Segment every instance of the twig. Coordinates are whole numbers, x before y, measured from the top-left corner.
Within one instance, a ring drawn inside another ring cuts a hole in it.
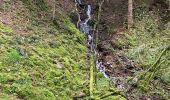
[[[78,9],[78,4],[76,2],[75,6],[75,10],[78,17],[77,25],[77,29],[79,26],[80,20],[81,22],[80,15]]]

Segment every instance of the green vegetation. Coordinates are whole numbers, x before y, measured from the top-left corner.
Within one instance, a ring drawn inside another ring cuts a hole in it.
[[[0,22],[0,33],[12,33],[12,29],[8,27],[7,27]]]
[[[88,82],[86,78],[88,74],[88,69],[86,65],[86,52],[87,50],[85,46],[85,36],[79,32],[79,31],[70,21],[66,16],[60,19],[63,25],[68,28],[64,29],[60,24],[58,28],[52,21],[37,20],[37,16],[32,15],[33,12],[37,13],[28,8],[31,13],[20,12],[19,15],[20,16],[23,14],[26,18],[31,17],[30,23],[26,24],[28,30],[30,30],[27,36],[18,35],[21,33],[14,33],[11,28],[4,25],[0,23],[0,72],[1,70],[0,77],[0,100],[16,99],[39,100],[45,100],[68,99],[73,98],[73,97],[82,93],[88,95],[88,89],[84,88]],[[35,6],[35,5],[32,6],[26,3],[30,3],[34,4],[35,3],[28,0],[23,1],[26,6],[28,5],[32,7],[37,7],[37,11],[40,9],[44,9],[44,7]],[[44,25],[48,25],[48,28],[44,29]],[[22,8],[23,11],[27,9],[26,8]],[[14,34],[7,34],[12,33]]]
[[[124,19],[121,14],[114,15],[120,11],[113,11],[113,16],[109,13],[116,8],[109,9],[112,5],[103,9],[106,5],[104,0],[101,7],[99,7],[99,16],[95,15],[98,10],[94,11],[94,19],[91,20],[91,24],[96,21],[95,17],[98,17],[97,24],[94,29],[97,29],[99,37],[97,37],[97,42],[101,42],[101,56],[106,55],[100,59],[107,59],[113,62],[114,61],[112,68],[108,68],[110,75],[116,77],[120,75],[114,76],[115,73],[109,71],[120,66],[121,71],[117,73],[120,74],[121,79],[123,74],[123,81],[127,81],[124,77],[128,73],[122,71],[125,64],[128,68],[127,64],[132,61],[141,70],[138,71],[134,68],[136,72],[133,76],[128,75],[127,79],[128,81],[125,85],[125,89],[120,90],[115,86],[123,83],[114,84],[117,80],[105,78],[102,73],[98,72],[95,66],[95,59],[93,54],[88,51],[85,34],[81,33],[71,20],[76,20],[76,16],[74,16],[74,8],[75,4],[71,1],[67,2],[60,0],[51,1],[47,0],[2,0],[2,6],[0,5],[0,15],[5,15],[0,17],[0,93],[0,100],[68,100],[75,99],[86,100],[93,99],[98,100],[102,99],[107,100],[125,100],[130,95],[134,98],[139,98],[143,96],[149,97],[152,96],[167,100],[170,98],[169,92],[170,80],[170,23],[166,20],[165,22],[158,13],[148,11],[146,5],[141,4],[137,6],[135,4],[134,15],[134,25],[128,30],[123,30],[123,32],[115,32],[116,34],[110,33],[106,34],[103,34],[117,29],[109,29],[118,23],[122,25],[125,18]],[[113,20],[120,16],[122,17],[121,21],[110,23]],[[121,62],[124,56],[127,57],[128,61],[124,63]],[[69,13],[72,13],[74,18],[70,20]],[[113,0],[112,4],[118,4],[120,3]],[[119,54],[123,55],[122,59],[119,58]],[[136,81],[134,83],[130,83],[132,79]],[[97,4],[93,4],[94,8],[96,7]],[[106,41],[100,41],[106,38]],[[82,10],[81,13],[86,11]],[[119,27],[119,25],[114,27]]]
[[[137,74],[137,75],[141,76],[140,77],[137,84],[138,84],[139,89],[142,90],[139,94],[142,92],[146,94],[147,95],[159,95],[161,98],[168,99],[169,97],[167,86],[161,83],[162,81],[166,83],[166,84],[170,84],[169,80],[170,80],[169,76],[170,70],[169,71],[170,65],[170,49],[169,51],[170,38],[169,23],[166,23],[165,27],[162,30],[159,25],[163,25],[163,24],[160,20],[160,19],[157,15],[150,12],[143,12],[143,10],[137,9],[137,11],[135,11],[135,20],[134,27],[130,29],[130,31],[122,33],[125,37],[114,40],[112,41],[117,45],[123,49],[121,52],[122,53],[127,56],[141,67],[144,71]],[[155,78],[159,78],[156,81]],[[134,95],[138,96],[137,94]],[[160,53],[163,52],[162,54]]]
[[[42,100],[54,100],[57,98],[70,98],[69,96],[82,91],[81,87],[83,87],[85,80],[85,76],[86,70],[82,70],[87,68],[86,67],[85,61],[86,57],[86,47],[84,47],[85,43],[83,40],[79,41],[84,44],[81,44],[77,41],[78,37],[74,33],[70,34],[66,31],[61,31],[56,35],[48,33],[48,32],[43,34],[44,36],[42,37],[38,35],[39,40],[37,40],[31,36],[27,37],[28,38],[22,37],[16,37],[17,39],[14,38],[14,44],[12,48],[9,44],[5,44],[6,47],[1,46],[0,50],[1,52],[0,58],[1,60],[0,65],[1,75],[1,85],[0,83],[2,93],[12,94],[16,94],[20,98],[37,100],[41,99]],[[58,31],[60,30],[56,30],[56,32]],[[17,40],[22,39],[24,40]],[[76,87],[79,86],[80,88]],[[6,41],[8,40],[3,40]]]

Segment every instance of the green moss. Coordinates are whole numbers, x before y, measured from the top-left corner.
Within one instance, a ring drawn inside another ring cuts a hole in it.
[[[6,55],[6,59],[7,63],[14,63],[18,62],[21,58],[21,55],[18,53],[19,52],[14,49],[13,49]]]
[[[157,93],[163,93],[159,94],[160,98],[168,98],[168,96],[166,95],[161,95],[164,94],[168,94],[167,90],[163,88],[162,84],[164,84],[163,82],[158,79],[154,79],[157,78],[162,78],[165,83],[166,81],[166,84],[169,84],[169,77],[170,59],[169,60],[170,54],[168,49],[165,54],[162,56],[160,62],[153,68],[157,68],[156,69],[149,71],[148,70],[151,66],[155,64],[155,63],[159,57],[161,52],[166,48],[169,46],[170,40],[169,29],[167,25],[164,29],[160,29],[160,25],[161,23],[159,18],[154,14],[150,12],[141,12],[140,9],[135,9],[134,13],[135,17],[134,27],[129,30],[128,31],[123,33],[125,37],[126,38],[121,38],[122,43],[126,43],[128,48],[121,50],[123,51],[117,51],[121,53],[122,53],[135,62],[140,67],[148,73],[143,74],[143,72],[139,73],[136,74],[139,75],[143,75],[142,77],[138,79],[138,86],[136,89],[137,92],[133,95],[137,96],[142,94],[145,95],[151,95],[152,92],[154,96]],[[144,13],[146,14],[141,14]],[[118,42],[119,44],[119,39]]]
[[[0,100],[21,100],[15,95],[11,95],[3,93],[0,92]]]
[[[3,83],[7,83],[11,81],[14,81],[15,79],[15,77],[10,74],[6,73],[1,73],[0,76],[0,82]]]
[[[48,9],[48,7],[46,3],[45,4],[45,0],[33,1],[35,0],[21,0],[26,7],[28,7],[28,8],[31,12],[34,11],[32,12],[37,11],[35,12],[42,11],[47,11]]]
[[[75,30],[70,33],[70,30],[54,29],[55,25],[48,23],[45,24],[49,24],[49,28],[44,31],[41,27],[32,28],[33,33],[27,37],[17,36],[12,36],[11,40],[13,44],[11,47],[11,42],[6,42],[10,36],[0,36],[4,46],[0,48],[0,52],[2,52],[0,55],[0,69],[2,73],[0,76],[1,81],[0,82],[0,86],[3,92],[4,93],[9,95],[16,94],[18,98],[30,100],[48,100],[65,99],[71,99],[71,96],[78,92],[84,92],[88,94],[88,89],[83,84],[87,81],[85,78],[87,72],[86,67],[86,53],[87,49],[85,46],[85,36],[79,33],[78,29],[71,23],[71,27]],[[22,48],[24,49],[24,53],[28,56],[22,56],[18,48]],[[51,43],[55,43],[55,47],[51,47]],[[66,23],[65,26],[70,27]],[[58,34],[52,34],[53,32],[56,33]]]
[[[1,22],[0,25],[0,33],[12,33],[12,29],[9,27],[4,26]]]
[[[10,28],[4,27],[4,25],[1,26],[0,45],[0,85],[1,91],[3,95],[2,98],[7,99],[14,95],[15,98],[11,100],[17,99],[36,100],[57,100],[55,99],[67,100],[74,99],[71,97],[78,95],[85,94],[85,97],[81,98],[88,100],[89,98],[89,78],[88,80],[89,69],[87,63],[87,56],[86,39],[85,34],[82,34],[70,20],[66,15],[61,18],[60,17],[56,19],[57,23],[59,21],[59,25],[54,24],[50,19],[51,16],[48,19],[44,16],[41,20],[42,15],[51,15],[50,11],[47,6],[48,3],[43,0],[36,1],[34,0],[21,0],[24,5],[22,9],[18,12],[18,16],[20,16],[24,19],[29,20],[26,26],[26,30],[29,34],[25,36],[21,35],[17,35],[21,33],[19,33],[8,35],[4,35],[4,33],[11,33]],[[104,88],[107,87],[108,90],[108,80],[104,80],[104,78],[99,81],[101,86],[103,86],[104,90],[99,90],[100,93],[94,95],[99,97],[103,91],[108,91]],[[116,96],[121,98],[118,94]],[[28,14],[22,13],[27,12]]]
[[[111,96],[104,99],[102,100],[128,100],[120,95],[117,96]]]
[[[41,100],[39,99],[44,100],[56,100],[56,99],[53,93],[52,94],[49,90],[41,88],[37,88],[30,86],[21,86],[23,87],[18,87],[15,92],[20,95],[18,96],[21,97],[22,97],[28,100]]]
[[[0,99],[3,100],[8,100],[9,99],[9,95],[2,93],[0,93]]]
[[[80,32],[73,23],[72,24],[69,18],[66,18],[65,20],[65,24],[68,25],[70,31],[75,34],[78,35],[80,34]]]
[[[1,34],[0,34],[0,44],[4,44],[8,42],[7,36],[6,38],[5,35]]]
[[[34,87],[30,85],[23,85],[13,84],[11,85],[7,85],[3,86],[6,91],[10,93],[16,93],[19,98],[21,98],[29,100],[40,100],[38,99],[45,100],[56,100],[56,99],[53,93],[52,93],[47,89],[39,87]]]
[[[170,83],[170,72],[168,67],[162,77],[164,81],[168,83],[169,85]]]

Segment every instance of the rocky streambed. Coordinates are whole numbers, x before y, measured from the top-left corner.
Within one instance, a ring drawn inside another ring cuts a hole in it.
[[[127,79],[128,77],[132,77],[134,73],[138,70],[133,62],[126,57],[125,56],[113,53],[114,52],[110,50],[105,48],[104,45],[101,45],[102,41],[101,43],[96,43],[96,37],[94,34],[93,26],[90,23],[91,20],[95,20],[93,16],[97,16],[92,13],[92,12],[96,12],[92,10],[94,10],[97,8],[93,6],[96,4],[91,4],[94,2],[86,2],[82,0],[75,0],[77,14],[78,14],[77,16],[79,20],[77,21],[77,25],[81,32],[85,34],[86,34],[87,40],[87,47],[88,47],[90,52],[92,56],[93,54],[96,60],[96,68],[97,68],[99,72],[103,73],[104,76],[112,81],[119,89],[127,91],[128,87],[127,86]],[[104,31],[103,33],[105,33]]]

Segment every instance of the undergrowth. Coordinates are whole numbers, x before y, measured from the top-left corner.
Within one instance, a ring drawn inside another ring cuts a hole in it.
[[[159,25],[163,25],[161,21],[160,22],[160,17],[152,12],[145,12],[141,9],[137,9],[136,11],[135,9],[135,18],[134,27],[132,28],[127,32],[121,33],[126,37],[122,38],[119,38],[117,43],[124,49],[120,52],[127,56],[137,64],[144,70],[145,76],[140,79],[138,83],[138,87],[141,92],[146,95],[155,96],[166,99],[169,99],[169,93],[167,89],[168,84],[170,84],[170,74],[168,74],[170,71],[169,72],[170,64],[170,52],[169,48],[170,40],[170,33],[169,29],[170,29],[169,25],[170,23],[166,23],[165,27],[162,30]],[[160,59],[159,63],[156,64],[158,65],[154,65],[159,57],[162,51],[167,48],[167,50],[162,56]],[[154,66],[157,69],[150,71],[147,70]],[[143,72],[139,73],[143,75]]]
[[[86,39],[85,34],[81,33],[71,21],[69,17],[63,11],[52,20],[52,12],[49,10],[52,9],[48,4],[47,0],[41,0],[37,1],[33,0],[27,0],[13,1],[9,0],[10,4],[16,4],[16,14],[15,19],[11,21],[12,25],[5,25],[0,23],[0,81],[0,100],[18,100],[22,99],[31,100],[67,100],[80,98],[81,99],[90,99],[89,82],[89,78],[90,70],[89,66],[87,62],[87,56]],[[113,99],[118,99],[125,100],[125,98],[120,95],[118,90],[114,86],[110,87],[107,83],[110,81],[106,79],[102,75],[98,82],[98,86],[95,86],[94,93],[94,98],[99,99],[103,96],[112,93],[116,94],[105,99],[107,100],[108,98]],[[9,27],[17,25],[21,30],[19,31],[14,27]],[[113,88],[111,92],[109,88]],[[6,11],[8,10],[4,10],[2,13]],[[63,9],[61,8],[55,8],[58,9]],[[6,6],[8,4],[5,2]],[[10,7],[8,9],[10,12]],[[93,63],[93,60],[90,61]]]
[[[12,29],[11,28],[6,26],[0,22],[0,32],[3,33],[12,33]]]
[[[15,33],[10,27],[2,24],[0,24],[0,72],[1,70],[0,77],[0,99],[3,100],[23,99],[32,100],[50,100],[63,99],[65,100],[73,98],[75,96],[82,94],[88,95],[88,69],[86,63],[86,54],[87,50],[85,46],[85,36],[79,32],[75,25],[70,22],[70,19],[65,16],[63,18],[59,18],[62,22],[62,24],[68,29],[63,29],[61,23],[58,28],[50,19],[37,20],[39,16],[35,15],[39,11],[47,11],[48,9],[46,5],[39,5],[38,2],[33,2],[30,0],[21,0],[25,6],[23,6],[22,10],[29,9],[30,13],[25,15],[25,12],[20,12],[19,15],[24,18],[32,18],[28,20],[31,22],[27,24],[27,32],[29,32],[29,35],[24,36],[19,33]],[[45,28],[44,26],[49,26]]]

